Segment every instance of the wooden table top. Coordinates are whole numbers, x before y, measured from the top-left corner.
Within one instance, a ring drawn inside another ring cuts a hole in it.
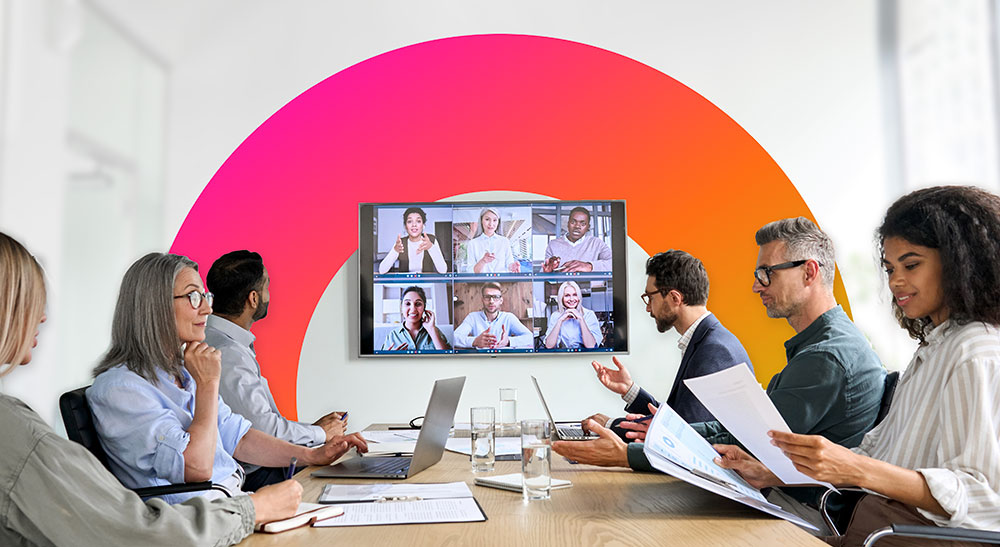
[[[403,482],[428,483],[465,481],[488,516],[487,522],[344,527],[340,528],[303,528],[279,534],[253,534],[240,545],[256,547],[278,545],[326,546],[442,545],[483,547],[493,545],[620,545],[633,547],[659,544],[704,546],[810,545],[826,545],[796,526],[660,473],[638,473],[627,469],[598,467],[573,464],[553,452],[552,473],[554,478],[572,480],[573,487],[552,491],[552,499],[525,504],[520,493],[474,485],[469,457],[446,451],[441,461]],[[303,502],[316,502],[325,484],[332,482],[361,484],[374,482],[370,480],[312,478],[309,470],[296,475],[304,488]],[[486,475],[520,472],[520,461],[498,461],[494,472]]]

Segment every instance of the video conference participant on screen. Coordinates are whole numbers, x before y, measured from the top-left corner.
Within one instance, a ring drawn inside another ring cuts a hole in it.
[[[451,345],[443,333],[435,326],[436,314],[425,307],[427,299],[423,288],[416,286],[404,288],[400,302],[400,313],[403,319],[402,325],[388,332],[381,349],[385,351],[424,350],[446,350],[451,349]]]
[[[520,272],[520,264],[513,255],[510,240],[497,232],[501,224],[499,209],[492,207],[487,207],[480,212],[478,231],[479,235],[467,243],[467,270],[476,273],[485,273]]]
[[[573,281],[567,281],[560,285],[557,296],[558,310],[550,316],[544,342],[546,348],[552,349],[558,347],[573,349],[584,347],[588,349],[596,347],[600,344],[603,338],[600,324],[594,312],[582,306],[582,293],[578,284]]]
[[[447,265],[439,244],[434,236],[423,232],[426,221],[426,213],[420,207],[411,207],[404,210],[403,217],[405,233],[397,236],[395,244],[380,263],[379,268],[379,273],[384,274],[391,271],[407,273],[431,273],[435,272],[443,274],[447,271]]]
[[[548,273],[556,271],[563,272],[611,271],[612,265],[612,253],[610,248],[605,242],[598,238],[587,234],[590,228],[591,214],[589,210],[583,207],[575,207],[570,212],[565,235],[561,237],[550,240],[545,251],[542,271]]]
[[[510,348],[529,349],[533,347],[533,334],[514,314],[500,309],[503,303],[503,293],[502,286],[494,281],[483,284],[480,290],[482,309],[469,314],[455,331],[455,348],[495,349]]]

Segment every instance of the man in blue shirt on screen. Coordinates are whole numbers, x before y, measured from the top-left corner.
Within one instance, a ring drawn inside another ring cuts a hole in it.
[[[503,299],[502,285],[495,282],[486,282],[481,287],[482,309],[469,314],[455,331],[455,348],[473,348],[482,350],[511,348],[518,349],[530,349],[533,345],[533,335],[514,314],[501,310]]]

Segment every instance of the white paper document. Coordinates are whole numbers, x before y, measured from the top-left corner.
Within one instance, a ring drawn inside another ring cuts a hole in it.
[[[430,523],[461,522],[478,522],[487,520],[485,515],[473,497],[461,498],[435,499],[415,501],[401,501],[381,503],[359,503],[343,504],[344,514],[339,517],[318,522],[313,526],[320,527],[361,526],[372,525]]]
[[[520,437],[494,437],[495,441],[495,455],[497,456],[521,454],[521,444]],[[449,438],[446,442],[446,449],[450,451],[466,455],[471,455],[471,438]]]
[[[816,530],[815,526],[769,502],[759,492],[733,471],[720,467],[713,461],[718,455],[709,443],[667,405],[661,405],[647,432],[643,451],[654,468],[693,485],[810,529]]]
[[[454,482],[452,483],[413,483],[333,484],[326,484],[319,499],[319,503],[334,503],[367,502],[383,500],[408,498],[435,499],[473,497],[472,493],[466,482]]]
[[[389,431],[375,430],[363,431],[359,433],[370,443],[398,442],[405,441],[416,441],[419,435],[419,430],[395,430]]]
[[[792,432],[747,366],[741,364],[705,376],[684,380],[686,385],[723,426],[761,462],[786,484],[802,484],[819,485],[832,489],[832,485],[809,477],[795,468],[793,463],[780,449],[772,444],[767,432],[771,430]]]
[[[369,450],[363,457],[374,456],[399,455],[409,455],[413,453],[416,445],[416,441],[395,441],[391,442],[384,442],[372,443],[367,446]]]

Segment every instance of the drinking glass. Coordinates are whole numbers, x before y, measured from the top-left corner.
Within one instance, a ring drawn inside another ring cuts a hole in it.
[[[471,452],[470,456],[473,472],[488,472],[494,470],[495,460],[495,440],[494,436],[495,424],[495,407],[473,407],[470,412],[471,432]]]
[[[523,496],[524,502],[550,499],[551,473],[550,424],[548,420],[521,420],[522,472]]]
[[[500,402],[500,419],[501,429],[505,435],[516,436],[517,419],[516,415],[517,397],[517,388],[499,388]]]

